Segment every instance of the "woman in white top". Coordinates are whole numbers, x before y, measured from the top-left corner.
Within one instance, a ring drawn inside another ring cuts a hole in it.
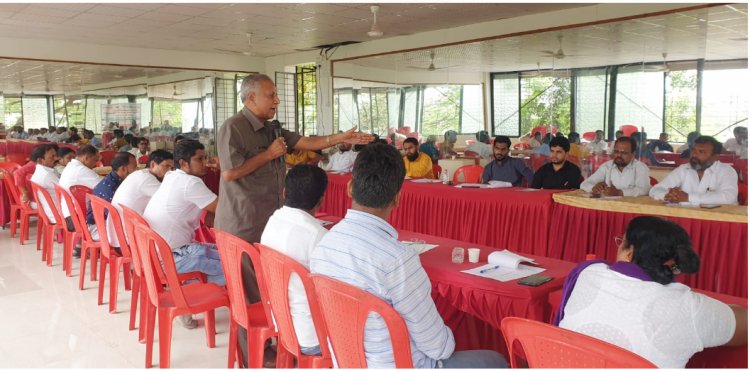
[[[698,271],[700,261],[685,230],[674,222],[654,216],[641,216],[633,219],[629,225],[624,238],[615,237],[618,248],[617,260],[612,266],[601,260],[583,262],[571,272],[563,287],[563,300],[553,320],[561,327],[597,338],[629,350],[647,359],[659,367],[684,368],[691,356],[707,347],[747,345],[747,309],[727,304],[693,291],[683,284],[674,282],[674,276],[681,273],[693,273]]]

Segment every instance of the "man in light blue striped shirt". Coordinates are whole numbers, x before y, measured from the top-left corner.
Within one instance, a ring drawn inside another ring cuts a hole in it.
[[[454,352],[455,342],[452,333],[440,316],[431,297],[431,284],[415,250],[402,245],[398,240],[398,233],[387,221],[392,210],[398,206],[405,170],[402,158],[395,148],[377,142],[367,146],[359,152],[354,165],[353,176],[349,186],[349,194],[353,199],[352,207],[344,219],[327,233],[313,250],[310,262],[310,272],[328,276],[360,288],[388,302],[403,317],[408,329],[414,368],[490,368],[507,367],[507,363],[499,353],[487,350]],[[369,368],[391,368],[395,367],[388,330],[381,318],[371,312],[365,327],[364,345]]]

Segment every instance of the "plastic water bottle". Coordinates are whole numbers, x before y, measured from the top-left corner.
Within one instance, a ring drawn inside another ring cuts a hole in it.
[[[449,184],[449,180],[448,173],[447,169],[443,169],[441,174],[440,178],[443,184]]]

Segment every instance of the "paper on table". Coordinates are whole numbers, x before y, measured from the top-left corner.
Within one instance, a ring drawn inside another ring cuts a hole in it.
[[[491,187],[487,184],[468,183],[465,183],[461,184],[455,185],[456,188],[489,188]]]
[[[438,245],[436,244],[430,244],[417,242],[405,241],[400,242],[405,245],[407,245],[413,248],[420,254],[424,253],[434,248],[438,247]]]
[[[512,183],[508,182],[495,180],[492,180],[488,182],[488,184],[490,188],[505,188],[512,187]]]
[[[521,256],[510,251],[506,249],[501,251],[496,251],[489,254],[488,259],[488,263],[491,265],[498,265],[503,267],[515,269],[520,267],[520,262],[525,262],[529,263],[536,264],[535,260],[530,258]]]
[[[437,179],[430,179],[424,178],[422,179],[412,179],[411,181],[415,183],[434,183],[441,182],[441,180]]]
[[[497,280],[503,282],[505,282],[526,277],[543,272],[544,268],[523,265],[519,265],[517,269],[505,267],[492,268],[499,265],[488,264],[486,265],[463,271],[462,272],[473,275]],[[479,272],[481,271],[486,271],[483,273]]]

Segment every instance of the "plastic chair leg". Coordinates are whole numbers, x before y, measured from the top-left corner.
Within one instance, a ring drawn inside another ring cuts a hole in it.
[[[146,357],[145,368],[152,368],[152,356],[153,352],[154,332],[155,323],[156,315],[156,307],[149,305],[147,312],[147,316],[146,337]]]
[[[158,318],[159,324],[159,368],[170,368],[170,358],[171,344],[173,317],[168,310],[164,309],[165,310],[159,310]]]
[[[131,273],[134,277],[134,274],[132,274],[131,267],[131,263],[129,262],[128,262],[120,264],[123,266],[124,284],[124,286],[126,291],[130,291],[132,288],[132,280]]]
[[[237,358],[238,343],[238,326],[235,321],[231,317],[231,312],[230,315],[230,327],[229,331],[228,354],[228,363],[227,368],[233,368],[236,361],[239,367],[241,367],[239,363],[239,358]]]
[[[91,281],[96,281],[97,279],[97,273],[96,275],[97,268],[97,264],[99,260],[99,248],[90,248],[91,270]]]
[[[103,293],[105,281],[104,277],[105,277],[108,262],[102,255],[101,262],[99,278],[98,293],[98,297],[97,304],[102,306],[103,302]],[[92,261],[92,271],[94,264]]]
[[[129,325],[128,330],[135,330],[135,322],[137,313],[140,288],[140,281],[137,275],[133,274],[133,288],[131,291],[131,299],[129,316]],[[140,338],[140,329],[139,331],[139,340]]]
[[[41,218],[37,223],[37,250],[41,250],[42,238],[44,232],[43,221],[42,223]]]
[[[18,210],[11,207],[12,208],[10,214],[10,236],[11,238],[15,237],[19,215],[21,210],[19,208]]]
[[[209,310],[204,313],[204,320],[206,336],[206,340],[208,348],[215,348],[215,310]]]
[[[87,254],[90,252],[89,249],[84,246],[82,246],[81,256],[80,258],[79,279],[79,290],[83,290],[84,278],[84,277],[86,273],[86,264]]]
[[[148,311],[150,304],[147,295],[147,289],[145,279],[142,279],[140,290],[140,306],[139,331],[139,342],[146,343],[146,330],[149,325],[153,325],[149,322]]]
[[[116,313],[117,305],[117,297],[119,281],[120,269],[120,264],[119,259],[115,259],[110,262],[110,284],[109,297],[109,309],[110,313]]]
[[[261,341],[261,339],[259,335],[250,328],[248,331],[248,352],[248,368],[262,368],[263,366],[264,359],[265,341]]]
[[[66,239],[64,244],[63,253],[63,268],[65,271],[67,277],[71,277],[72,263],[73,243],[72,241],[73,237],[73,233],[66,233]]]
[[[28,240],[29,236],[30,220],[31,214],[26,213],[21,215],[20,230],[20,238],[19,242],[22,246],[26,240]]]

